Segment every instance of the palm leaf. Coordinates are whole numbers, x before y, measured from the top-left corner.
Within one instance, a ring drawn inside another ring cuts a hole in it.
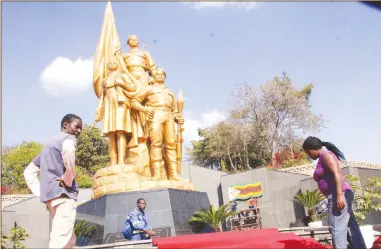
[[[318,189],[316,189],[312,191],[307,190],[305,193],[300,193],[295,196],[294,200],[301,204],[302,205],[307,208],[308,212],[309,215],[312,221],[315,221],[316,219],[315,208],[321,201],[325,199],[325,198],[320,192]]]
[[[78,221],[74,228],[74,233],[76,237],[87,237],[91,236],[91,234],[96,228],[95,226],[88,223],[84,220]]]
[[[213,228],[213,230],[217,232],[222,231],[222,223],[228,218],[238,213],[239,212],[233,211],[231,210],[229,205],[225,205],[221,206],[216,210],[213,205],[210,205],[209,210],[203,209],[195,213],[190,217],[189,221],[195,223],[201,223],[206,224]]]

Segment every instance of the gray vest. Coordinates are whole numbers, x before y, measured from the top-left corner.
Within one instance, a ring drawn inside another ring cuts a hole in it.
[[[46,143],[44,147],[40,153],[33,161],[34,164],[40,168],[40,198],[41,202],[46,202],[64,195],[72,199],[77,199],[78,191],[78,185],[76,181],[73,181],[72,187],[65,188],[60,186],[57,180],[60,177],[62,177],[66,170],[64,166],[62,155],[62,144],[65,139],[71,139],[76,143],[76,138],[72,135],[62,132],[54,136]]]

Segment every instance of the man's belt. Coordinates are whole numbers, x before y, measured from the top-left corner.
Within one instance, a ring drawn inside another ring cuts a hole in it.
[[[172,112],[172,109],[169,107],[164,106],[160,107],[150,107],[152,108],[156,111],[161,111]]]
[[[148,69],[149,68],[143,65],[133,64],[135,65],[127,65],[127,69],[131,68],[138,67],[145,69],[147,72]]]

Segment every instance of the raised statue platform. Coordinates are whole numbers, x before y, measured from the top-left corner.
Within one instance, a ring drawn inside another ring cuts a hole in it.
[[[106,194],[117,193],[132,191],[137,191],[169,188],[176,189],[189,190],[193,192],[194,188],[193,184],[186,179],[179,181],[173,181],[167,180],[166,172],[163,170],[163,175],[161,180],[151,180],[151,177],[145,177],[136,173],[137,171],[134,165],[118,165],[106,167],[101,169],[97,171],[93,178],[93,187],[92,200],[102,196]]]
[[[156,229],[163,229],[167,230],[167,236],[173,236],[193,233],[188,222],[189,218],[194,212],[203,208],[208,209],[210,204],[207,194],[204,192],[192,191],[177,189],[166,188],[162,189],[157,189],[109,194],[104,195],[101,197],[87,202],[77,207],[77,220],[84,220],[94,225],[98,228],[90,240],[90,244],[104,244],[125,241],[121,234],[128,213],[132,211],[136,206],[136,202],[138,198],[144,198],[148,204],[146,210],[149,225]]]

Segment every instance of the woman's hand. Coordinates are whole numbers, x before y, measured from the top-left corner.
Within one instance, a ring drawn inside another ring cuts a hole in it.
[[[345,207],[344,194],[341,194],[337,196],[337,207],[340,211],[341,210]]]

